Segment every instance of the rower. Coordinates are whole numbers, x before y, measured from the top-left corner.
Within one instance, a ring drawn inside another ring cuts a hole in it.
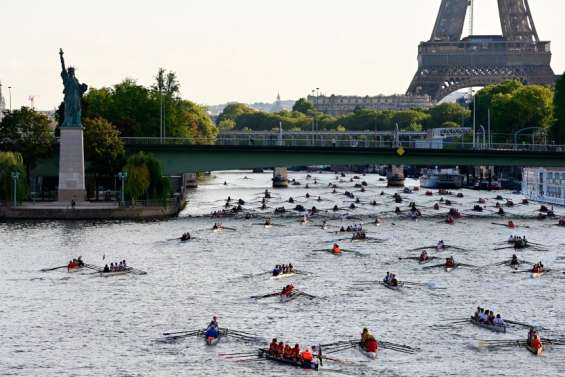
[[[332,253],[336,254],[340,254],[341,253],[341,249],[339,245],[336,243],[334,243],[332,247]]]
[[[291,357],[291,354],[292,348],[287,344],[285,344],[283,352],[283,358],[288,359],[292,358]]]
[[[289,262],[288,268],[288,272],[290,273],[294,272],[293,265],[290,263]]]
[[[482,310],[482,309],[483,308],[477,307],[477,309],[475,313],[472,318],[473,318],[478,321],[480,316],[480,314]]]
[[[502,319],[500,314],[497,314],[496,317],[493,322],[495,326],[500,327],[505,327],[505,323],[503,319]]]
[[[108,264],[106,264],[102,272],[104,273],[108,273],[110,272],[110,268],[109,268]]]
[[[187,241],[191,239],[191,236],[189,232],[187,232],[183,234],[180,239],[182,241]]]
[[[307,363],[311,363],[313,360],[313,355],[309,348],[308,347],[305,351],[300,354],[300,356],[303,362]]]
[[[79,256],[77,259],[78,266],[80,267],[84,267],[84,263],[82,259],[82,256]]]
[[[272,275],[276,277],[277,276],[281,273],[281,269],[280,265],[276,265],[272,272]]]
[[[277,347],[278,347],[277,343],[278,343],[276,338],[273,338],[272,341],[269,346],[269,354],[274,355],[276,355],[277,351]]]
[[[495,324],[494,322],[496,318],[493,311],[489,311],[488,318],[488,323],[492,325],[496,325]]]
[[[213,339],[218,338],[219,334],[219,328],[216,326],[218,325],[214,326],[211,324],[210,324],[206,331],[205,336],[206,338],[210,340]]]
[[[445,245],[443,240],[441,240],[437,243],[436,248],[437,250],[441,250],[445,249]]]
[[[300,357],[300,348],[299,344],[295,344],[295,345],[291,352],[290,357],[290,358],[294,360],[298,360]]]
[[[208,327],[212,327],[219,328],[218,321],[217,322],[217,317],[215,316],[213,316],[213,318],[209,325],[208,326]]]
[[[392,274],[390,279],[390,283],[388,283],[392,286],[396,286],[395,287],[399,284],[395,274]]]
[[[278,357],[282,357],[284,352],[284,344],[282,341],[278,343],[277,347],[276,354]]]
[[[511,262],[511,265],[519,265],[520,263],[520,262],[516,254],[513,254]]]
[[[368,352],[376,352],[378,348],[378,343],[374,336],[370,334],[367,328],[364,328],[362,333],[361,336],[361,346]]]
[[[272,220],[269,218],[268,217],[265,221],[265,224],[263,225],[268,226],[272,225]]]
[[[419,260],[422,262],[428,260],[429,258],[428,254],[426,250],[423,250],[421,254]]]
[[[508,220],[508,228],[514,228],[516,227],[514,223],[512,223],[514,222],[510,220],[509,222]]]
[[[538,333],[535,329],[531,328],[529,331],[528,338],[528,345],[535,349],[536,350],[542,349],[543,345],[541,341],[541,339]]]
[[[391,276],[390,272],[387,272],[385,278],[383,279],[384,283],[388,284],[390,282]]]
[[[480,310],[478,318],[479,322],[483,322],[481,323],[487,322],[488,318],[488,317],[485,310],[481,308],[480,309]]]
[[[451,255],[451,257],[446,258],[446,261],[445,266],[448,267],[454,267],[455,265],[454,259]]]

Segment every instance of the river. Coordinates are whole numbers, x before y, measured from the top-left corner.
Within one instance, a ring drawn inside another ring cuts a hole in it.
[[[444,222],[447,205],[436,211],[431,207],[441,196],[426,196],[424,190],[403,195],[403,204],[395,204],[390,195],[400,190],[385,187],[377,175],[361,176],[351,183],[352,173],[338,181],[333,173],[312,173],[317,185],[303,173],[290,173],[302,185],[273,191],[266,210],[260,210],[262,192],[270,186],[271,175],[242,172],[217,172],[189,194],[189,205],[179,218],[152,222],[29,222],[0,224],[0,375],[5,376],[301,376],[313,373],[266,361],[235,362],[219,353],[250,351],[260,346],[225,337],[217,347],[207,347],[201,338],[187,338],[172,342],[163,341],[162,332],[202,328],[217,314],[221,326],[306,345],[356,338],[365,325],[380,339],[421,348],[415,355],[380,349],[377,360],[369,360],[354,349],[331,355],[342,362],[326,360],[318,375],[371,376],[563,376],[565,347],[548,348],[544,357],[534,357],[525,348],[515,347],[493,350],[479,348],[479,339],[526,339],[527,329],[512,326],[506,334],[495,334],[467,323],[450,324],[471,315],[477,305],[491,309],[509,319],[540,325],[548,329],[541,336],[556,337],[565,336],[565,296],[563,272],[555,271],[535,280],[526,273],[512,273],[509,267],[492,265],[511,257],[513,250],[496,250],[512,234],[525,235],[532,242],[543,244],[546,251],[529,249],[519,252],[519,257],[534,262],[542,260],[547,268],[564,269],[565,229],[553,225],[557,220],[535,220],[539,204],[520,205],[521,196],[507,192],[491,193],[460,190],[464,197],[446,196],[465,215],[452,226]],[[273,217],[274,228],[259,226],[263,219],[228,218],[217,220],[207,214],[222,207],[227,196],[244,199],[246,212],[258,215],[272,214],[274,207],[315,206],[329,217],[330,230],[320,229],[321,219],[314,217],[309,225],[299,223],[300,214],[289,210],[283,218]],[[442,257],[453,255],[455,260],[482,268],[459,268],[448,274],[442,269],[423,270],[417,262],[398,258],[419,253],[407,250],[434,244],[439,240],[468,250],[430,253]],[[129,265],[148,272],[144,275],[101,277],[90,270],[71,274],[64,269],[41,273],[39,269],[60,266],[78,255],[95,266],[127,258]],[[351,235],[335,234],[338,226],[371,221],[378,214],[382,219],[381,225],[364,225],[370,241],[339,241],[342,247],[357,251],[337,256],[316,249],[329,248],[335,240]],[[316,299],[300,298],[282,305],[277,299],[253,300],[248,297],[273,292],[290,282]],[[381,280],[387,271],[395,272],[400,279],[428,284],[423,287],[394,291],[377,284],[357,285],[356,281]],[[286,280],[273,280],[263,273],[277,264],[290,262],[305,273]],[[495,195],[513,199],[516,205],[507,209],[507,219],[495,217]],[[424,216],[416,221],[394,214],[397,205],[405,212],[410,201],[416,202]],[[488,199],[482,217],[470,217],[479,196]],[[346,190],[352,191],[361,201],[355,210],[346,209],[353,202],[342,194]],[[210,232],[214,221],[220,221],[237,231]],[[513,230],[490,223],[514,219],[520,228]],[[184,244],[174,239],[189,230],[194,239]],[[359,192],[354,183],[367,182],[366,192]],[[335,204],[344,209],[336,212],[331,210]],[[331,183],[337,184],[336,194],[332,193]],[[360,220],[344,218],[348,215],[359,216]],[[287,203],[291,195],[295,204]]]

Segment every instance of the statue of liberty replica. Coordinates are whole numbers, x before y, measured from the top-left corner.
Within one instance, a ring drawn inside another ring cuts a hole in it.
[[[84,164],[83,130],[81,122],[81,101],[82,95],[87,91],[87,85],[79,83],[75,75],[75,69],[72,67],[66,68],[62,48],[59,52],[62,69],[61,74],[64,87],[64,119],[60,131],[60,150],[59,175],[58,200],[62,202],[78,202],[86,200]]]
[[[86,84],[80,84],[75,75],[75,71],[74,67],[65,68],[64,53],[62,49],[60,49],[59,54],[62,68],[61,75],[64,86],[64,121],[61,127],[81,127],[81,98],[88,88]]]

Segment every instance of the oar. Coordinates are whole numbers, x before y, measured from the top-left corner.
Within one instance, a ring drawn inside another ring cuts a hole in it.
[[[430,284],[425,283],[411,282],[405,281],[401,283],[405,285],[420,286],[427,286]]]
[[[55,268],[43,269],[39,270],[42,272],[47,272],[59,269],[69,267],[66,265],[62,266],[56,267]]]
[[[431,268],[436,268],[445,267],[445,264],[437,264],[439,265],[428,266],[421,268],[424,270],[433,269]]]
[[[217,355],[224,356],[229,356],[246,355],[255,355],[258,353],[255,351],[247,351],[249,352],[245,352],[229,353],[220,353]]]
[[[229,227],[225,227],[225,226],[221,229],[233,231],[237,231],[237,229]]]
[[[418,260],[421,258],[417,257],[398,257],[399,260]]]
[[[462,267],[477,268],[477,266],[473,265],[466,264],[460,263],[457,264]]]
[[[275,292],[277,293],[266,294],[268,295],[256,296],[252,296],[249,298],[254,299],[260,299],[272,297],[277,296],[281,294],[280,292]]]
[[[301,295],[309,298],[312,299],[316,298],[316,296],[311,295],[301,291],[297,291],[299,292],[297,293]]]
[[[166,336],[180,334],[194,333],[195,334],[202,331],[203,330],[185,330],[185,331],[167,332],[163,333],[162,335]]]
[[[540,327],[529,324],[516,321],[509,320],[505,319],[505,322],[512,324],[521,326],[529,328],[536,328],[542,330],[548,330],[541,327]]]

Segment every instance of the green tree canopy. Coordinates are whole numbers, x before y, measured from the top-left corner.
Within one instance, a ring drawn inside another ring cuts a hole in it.
[[[162,176],[162,170],[160,162],[151,154],[140,152],[129,157],[127,161],[126,170],[128,174],[126,185],[126,192],[129,197],[134,200],[143,198],[148,199],[166,199],[169,195],[171,191],[171,184],[168,178]]]
[[[17,152],[21,154],[26,165],[26,171],[29,177],[30,170],[34,167],[37,160],[50,154],[53,148],[55,140],[53,131],[50,125],[50,122],[46,116],[32,109],[23,106],[21,109],[6,113],[0,124],[0,150]]]
[[[196,141],[201,140],[213,142],[217,134],[217,130],[210,117],[203,107],[182,99],[179,95],[180,87],[175,73],[159,69],[153,87],[147,88],[138,84],[135,80],[127,79],[111,88],[91,89],[84,97],[84,118],[104,118],[116,127],[123,137],[160,137],[161,114],[163,114],[165,136],[188,138]]]
[[[218,117],[218,123],[224,120],[231,120],[236,121],[241,115],[254,113],[257,112],[246,105],[239,103],[231,103],[226,106],[222,112]]]
[[[551,128],[551,136],[554,141],[559,144],[565,144],[565,73],[559,77],[556,83],[554,97],[554,102],[553,106],[554,110],[554,116],[555,118]]]
[[[18,153],[14,152],[0,152],[0,200],[7,201],[11,200],[13,193],[13,186],[12,173],[16,172],[20,174],[16,187],[18,200],[24,199],[26,192],[26,179],[25,169],[22,156]]]
[[[86,160],[90,162],[89,169],[99,175],[114,175],[120,171],[125,161],[125,155],[124,144],[119,136],[119,132],[113,125],[103,118],[88,118],[84,120],[84,136],[85,154]]]
[[[304,98],[300,98],[293,106],[292,111],[297,112],[299,112],[305,114],[309,114],[313,112],[314,112],[314,108],[313,104],[306,99]]]
[[[510,81],[499,84],[487,86],[476,94],[477,114],[477,125],[487,126],[488,122],[488,114],[490,109],[491,117],[491,131],[495,142],[512,142],[514,133],[521,129],[530,127],[547,129],[553,123],[553,93],[550,88],[538,85],[524,85],[518,81]]]
[[[460,125],[466,121],[470,116],[471,112],[467,109],[460,105],[455,103],[443,103],[430,109],[429,111],[430,119],[425,123],[426,128],[437,128],[442,127],[443,124],[447,122],[456,124]]]

